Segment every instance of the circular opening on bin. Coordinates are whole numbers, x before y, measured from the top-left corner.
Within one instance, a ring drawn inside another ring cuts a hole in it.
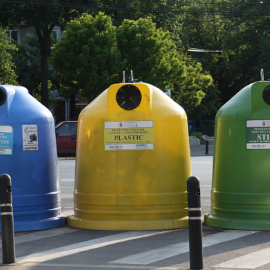
[[[0,105],[4,104],[5,100],[6,100],[6,93],[2,90],[4,89],[0,89]]]
[[[270,105],[270,85],[266,86],[263,92],[263,100],[264,100],[266,104]]]
[[[127,110],[132,110],[136,108],[140,105],[142,97],[140,91],[135,85],[129,84],[122,86],[118,91],[116,95],[116,100],[119,106],[124,109]]]

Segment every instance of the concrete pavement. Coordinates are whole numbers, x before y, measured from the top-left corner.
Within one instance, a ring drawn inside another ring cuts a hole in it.
[[[213,143],[209,143],[208,148],[208,154],[206,154],[206,145],[200,144],[202,145],[195,146],[191,146],[190,148],[190,152],[192,157],[197,156],[213,156],[214,149],[214,145]]]

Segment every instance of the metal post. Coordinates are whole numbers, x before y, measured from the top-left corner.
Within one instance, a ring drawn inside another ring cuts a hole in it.
[[[125,71],[123,71],[123,83],[125,83]]]
[[[187,184],[188,204],[189,226],[189,240],[190,262],[190,269],[203,269],[203,253],[202,230],[201,212],[200,189],[200,182],[198,178],[194,176],[188,177]]]
[[[134,81],[133,70],[131,70],[131,82],[134,83]]]
[[[209,147],[209,143],[208,139],[205,139],[206,147],[205,154],[209,154],[209,150],[208,152]]]
[[[9,175],[7,174],[2,174],[0,177],[0,191],[1,213],[1,218],[2,240],[2,250],[3,264],[8,264],[15,263],[16,259],[15,252],[14,229],[13,211],[12,200],[11,183],[11,179]]]

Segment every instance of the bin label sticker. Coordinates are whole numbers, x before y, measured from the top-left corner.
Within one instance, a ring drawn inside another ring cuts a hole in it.
[[[154,138],[153,121],[111,121],[104,123],[104,139],[105,151],[110,150],[154,150]]]
[[[38,150],[38,134],[37,125],[22,125],[23,143],[23,150]]]
[[[246,133],[246,148],[249,149],[270,149],[270,120],[247,120]]]
[[[12,155],[13,153],[13,127],[11,126],[0,126],[0,155]]]

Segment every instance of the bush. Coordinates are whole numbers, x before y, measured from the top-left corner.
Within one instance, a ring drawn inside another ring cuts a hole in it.
[[[196,137],[200,139],[203,135],[203,133],[197,131],[193,131],[195,132],[192,132],[190,136],[192,136]]]

